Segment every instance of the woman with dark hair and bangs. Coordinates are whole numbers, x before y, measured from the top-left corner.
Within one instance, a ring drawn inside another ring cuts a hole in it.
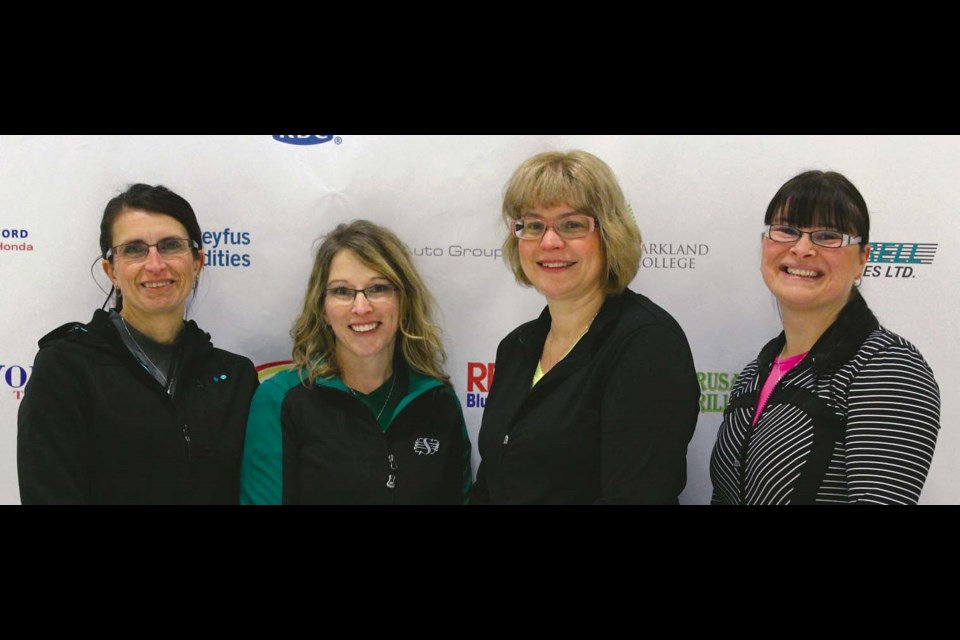
[[[711,458],[713,504],[917,504],[934,452],[939,427],[940,393],[931,369],[914,345],[879,324],[858,289],[870,253],[868,208],[862,196],[848,179],[836,172],[807,171],[783,184],[767,208],[762,237],[761,271],[766,285],[777,299],[783,329],[741,373],[729,401]]]
[[[134,184],[107,203],[100,224],[100,263],[112,286],[104,305],[114,298],[112,310],[97,309],[89,323],[67,323],[43,337],[18,415],[18,477],[22,504],[236,504],[239,499],[240,464],[248,409],[259,379],[250,359],[214,347],[209,334],[185,318],[187,299],[195,292],[204,264],[201,229],[193,208],[183,197],[161,185]]]

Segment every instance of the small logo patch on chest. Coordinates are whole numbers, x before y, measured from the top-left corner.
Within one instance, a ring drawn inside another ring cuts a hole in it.
[[[439,440],[431,438],[417,438],[414,444],[414,451],[419,455],[431,455],[436,453],[439,449],[440,444]]]

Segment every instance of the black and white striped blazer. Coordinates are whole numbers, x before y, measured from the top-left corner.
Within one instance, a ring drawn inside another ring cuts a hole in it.
[[[755,427],[751,427],[760,391],[784,342],[783,334],[771,341],[741,373],[731,395],[710,461],[714,504],[783,504],[830,503],[917,504],[931,462],[939,429],[940,395],[934,374],[920,353],[910,342],[880,326],[858,291],[802,362],[786,374],[773,391]]]

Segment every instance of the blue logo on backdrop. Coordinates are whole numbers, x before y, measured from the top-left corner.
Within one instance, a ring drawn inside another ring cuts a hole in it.
[[[17,400],[23,398],[24,388],[33,366],[8,365],[0,364],[0,385],[4,385],[10,389]]]
[[[342,143],[342,138],[338,136],[328,135],[272,135],[273,139],[283,143],[301,146],[322,144],[332,141],[338,145]]]
[[[247,252],[251,243],[251,234],[247,231],[237,231],[228,227],[221,230],[204,232],[202,236],[204,247],[206,267],[251,267],[251,254]]]

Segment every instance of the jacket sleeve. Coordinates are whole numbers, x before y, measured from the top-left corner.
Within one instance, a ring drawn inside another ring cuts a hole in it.
[[[91,498],[91,477],[89,435],[82,404],[84,395],[77,387],[78,381],[55,347],[45,347],[38,353],[19,408],[17,444],[17,467],[21,504],[88,504]]]
[[[454,407],[453,411],[456,416],[457,423],[462,436],[462,451],[460,465],[458,473],[458,479],[461,489],[461,500],[462,504],[469,504],[471,499],[471,493],[473,481],[471,454],[471,444],[463,413],[462,406],[458,397],[453,389],[448,387],[447,391],[452,398]]]
[[[938,434],[940,413],[940,394],[938,385],[929,366],[912,345],[900,343],[879,353],[870,359],[857,374],[849,387],[846,435],[846,470],[849,502],[854,503],[895,504],[917,504],[931,463]]]
[[[630,338],[606,383],[601,400],[601,503],[675,504],[686,483],[686,450],[696,426],[699,409],[699,387],[691,353],[685,337],[662,325],[645,327]]]
[[[242,413],[244,419],[247,419],[252,399],[259,387],[259,380],[257,371],[252,361],[244,357],[244,363],[242,367],[242,378],[236,410]]]
[[[283,496],[283,446],[281,410],[286,391],[270,379],[259,386],[251,401],[244,447],[241,471],[240,504],[281,504]]]
[[[483,462],[480,440],[480,433],[484,433],[484,428],[493,431],[496,427],[492,426],[494,413],[491,408],[496,406],[497,396],[502,385],[497,382],[502,381],[505,374],[501,373],[500,377],[494,376],[488,395],[480,432],[478,436],[476,445],[481,458],[477,471],[476,480],[473,484],[468,502],[469,505],[491,505],[490,489],[487,477],[489,465]],[[514,334],[512,333],[500,341],[497,348],[495,362],[499,365],[504,365],[511,358],[508,354],[510,350],[509,345]]]
[[[489,493],[484,475],[483,462],[478,467],[476,482],[473,484],[468,502],[471,505],[486,505],[490,504]]]

